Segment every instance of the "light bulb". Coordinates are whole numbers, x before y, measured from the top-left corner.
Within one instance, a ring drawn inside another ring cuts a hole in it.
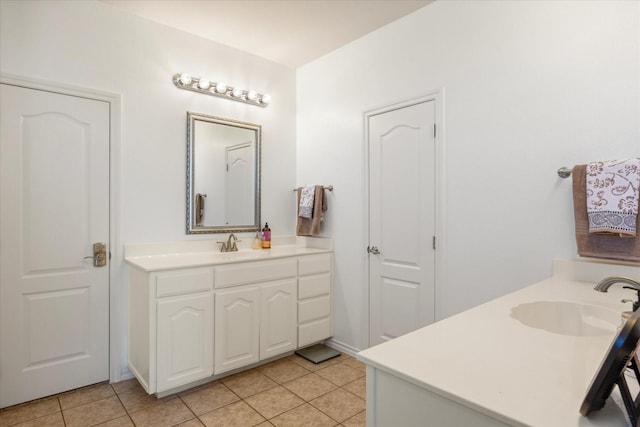
[[[247,99],[253,101],[255,101],[256,100],[258,96],[257,92],[250,90],[247,94]]]
[[[237,98],[241,97],[243,93],[243,89],[239,88],[240,87],[235,87],[232,92],[232,96]]]
[[[268,94],[264,94],[261,99],[261,103],[265,104],[265,105],[270,103],[271,101],[271,96]]]
[[[209,88],[210,86],[210,81],[206,79],[202,78],[201,78],[198,83],[198,87],[205,90]]]
[[[222,94],[226,92],[227,90],[227,85],[224,83],[220,82],[216,84],[216,89],[215,87],[216,92]]]
[[[188,85],[191,83],[192,79],[190,75],[185,73],[181,74],[181,75],[179,79],[180,83],[184,85]]]

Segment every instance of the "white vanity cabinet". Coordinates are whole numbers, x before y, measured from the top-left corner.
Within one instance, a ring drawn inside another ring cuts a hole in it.
[[[297,258],[284,258],[276,260],[241,263],[217,267],[215,274],[215,375],[297,349],[296,322],[297,282]]]
[[[318,254],[299,258],[298,270],[298,347],[303,347],[328,338],[332,335],[331,308],[331,284],[332,280],[331,267],[331,254]]]
[[[331,243],[329,239],[295,240],[313,245],[283,245],[267,251],[242,251],[230,253],[208,250],[199,242],[159,245],[127,246],[125,259],[130,264],[129,279],[128,366],[148,393],[162,396],[216,378],[220,375],[292,352],[297,349],[330,338],[332,330],[331,321]]]
[[[213,268],[207,267],[154,272],[145,272],[131,268],[129,300],[129,366],[148,393],[156,393],[171,389],[213,375]]]

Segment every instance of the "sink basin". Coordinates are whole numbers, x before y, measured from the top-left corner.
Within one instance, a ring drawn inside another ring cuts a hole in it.
[[[569,302],[555,301],[538,301],[529,303],[524,303],[512,308],[511,316],[526,326],[562,335],[579,336],[602,336],[615,334],[616,329],[621,323],[621,315],[617,312],[596,306]]]

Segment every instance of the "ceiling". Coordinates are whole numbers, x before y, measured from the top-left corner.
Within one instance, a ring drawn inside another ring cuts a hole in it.
[[[435,0],[237,0],[233,1],[209,0],[100,0],[106,3],[147,19],[223,44],[251,53],[292,68],[296,68],[421,8]]]

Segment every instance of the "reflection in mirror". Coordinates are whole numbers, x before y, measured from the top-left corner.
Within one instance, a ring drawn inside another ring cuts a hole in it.
[[[259,230],[260,220],[260,158],[261,126],[254,124],[189,112],[187,112],[188,132],[187,141],[187,234],[253,231]]]

